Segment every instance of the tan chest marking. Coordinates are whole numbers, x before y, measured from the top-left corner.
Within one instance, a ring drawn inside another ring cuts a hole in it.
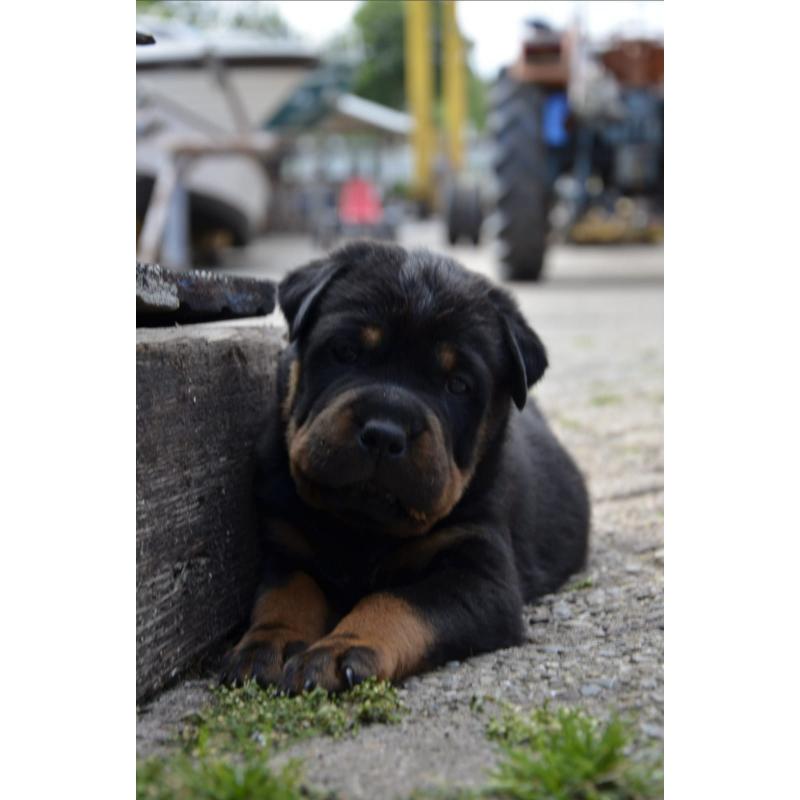
[[[300,365],[299,360],[295,359],[291,364],[289,369],[286,394],[283,399],[282,406],[282,416],[285,422],[289,419],[296,399],[300,377]]]

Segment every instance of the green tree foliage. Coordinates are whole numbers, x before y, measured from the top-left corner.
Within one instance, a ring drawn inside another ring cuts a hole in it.
[[[363,57],[354,77],[353,91],[358,95],[382,104],[400,109],[405,106],[404,74],[404,15],[403,0],[365,0],[356,12],[353,21],[359,33]]]
[[[361,56],[353,81],[353,90],[355,94],[391,107],[401,109],[406,108],[404,54],[404,0],[365,0],[356,12],[353,22],[358,34]],[[486,84],[472,70],[467,55],[467,93],[469,117],[479,130],[484,127],[486,116]],[[435,89],[437,98],[441,98],[443,51],[443,25],[441,2],[434,2],[431,14]],[[441,119],[438,100],[435,115],[436,120]],[[468,54],[472,44],[466,40],[465,45]]]

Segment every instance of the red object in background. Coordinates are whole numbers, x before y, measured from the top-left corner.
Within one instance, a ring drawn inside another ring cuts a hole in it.
[[[354,178],[347,181],[342,187],[339,198],[339,217],[341,222],[345,224],[362,225],[374,225],[382,222],[383,212],[381,201],[376,188],[369,182],[361,178]]]

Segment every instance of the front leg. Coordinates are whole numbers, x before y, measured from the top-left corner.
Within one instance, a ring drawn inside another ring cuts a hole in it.
[[[322,637],[328,628],[330,617],[330,608],[324,594],[314,579],[305,573],[297,571],[271,580],[261,587],[251,618],[250,627],[239,642],[227,656],[220,678],[221,683],[240,685],[247,679],[253,679],[263,686],[279,684],[285,661]]]
[[[454,536],[455,544],[433,555],[418,582],[378,592],[362,599],[339,623],[334,630],[307,650],[288,659],[284,668],[282,685],[285,691],[298,692],[320,686],[332,692],[356,685],[371,675],[383,680],[395,681],[449,660],[519,643],[522,634],[521,611],[522,602],[510,552],[499,543],[477,536],[463,539]]]

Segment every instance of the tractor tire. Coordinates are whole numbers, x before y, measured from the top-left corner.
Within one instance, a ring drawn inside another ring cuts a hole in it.
[[[544,98],[542,91],[534,85],[516,82],[504,69],[493,88],[491,96],[492,112],[490,121],[494,142],[494,168],[498,184],[497,212],[499,219],[498,236],[500,240],[503,275],[506,279],[522,281],[539,281],[542,276],[549,229],[549,215],[553,193],[553,188],[549,170],[547,145],[543,137],[541,120]]]

